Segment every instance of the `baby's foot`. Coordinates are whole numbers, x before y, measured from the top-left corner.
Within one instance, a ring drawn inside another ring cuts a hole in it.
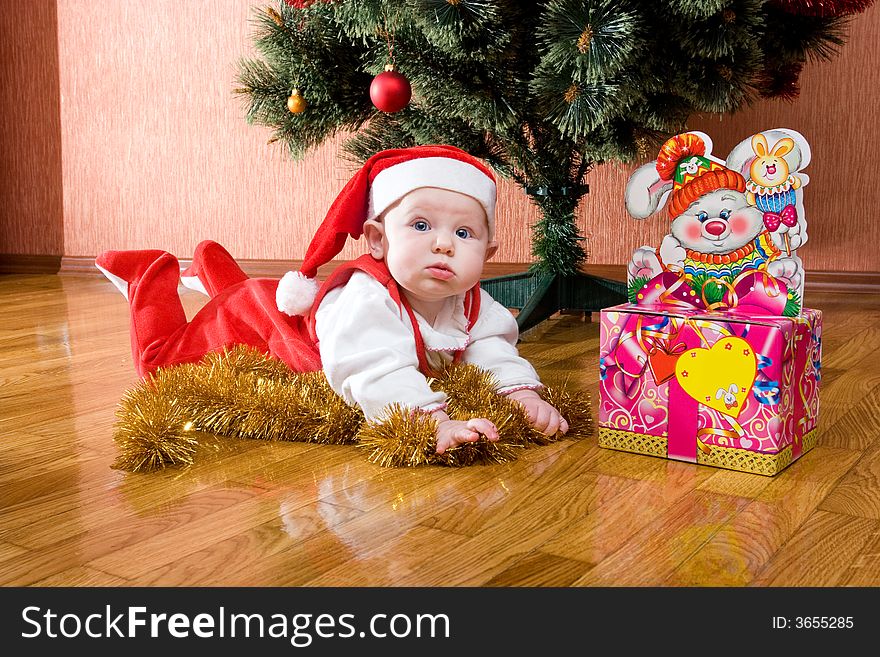
[[[160,250],[128,250],[126,251],[106,251],[96,258],[95,265],[128,300],[129,296],[129,286],[137,283],[149,266],[167,252]]]
[[[210,240],[204,240],[196,247],[190,267],[183,270],[180,275],[183,286],[211,297],[216,295],[226,288],[249,278],[241,269],[232,256],[219,244]]]

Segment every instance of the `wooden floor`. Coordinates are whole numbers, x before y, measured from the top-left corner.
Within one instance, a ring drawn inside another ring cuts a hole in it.
[[[0,585],[127,585],[658,586],[880,586],[880,298],[876,295],[807,294],[807,304],[826,311],[819,446],[776,477],[770,478],[600,449],[593,438],[532,449],[512,464],[463,468],[386,469],[367,463],[358,448],[284,443],[238,442],[188,470],[136,475],[110,469],[117,451],[111,438],[116,404],[125,390],[136,382],[128,351],[127,304],[109,283],[96,276],[0,276]],[[565,374],[597,396],[598,325],[571,315],[550,320],[526,337],[520,348],[544,376]],[[198,307],[202,298],[188,291],[184,296],[189,311]]]

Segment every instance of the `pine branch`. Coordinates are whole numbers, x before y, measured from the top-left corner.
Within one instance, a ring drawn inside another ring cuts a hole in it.
[[[651,157],[662,140],[682,130],[694,112],[735,112],[763,96],[792,97],[797,94],[799,74],[805,61],[830,59],[843,42],[849,14],[864,10],[871,1],[798,3],[786,0],[548,0],[531,4],[508,0],[331,0],[298,7],[282,2],[254,13],[256,59],[240,62],[238,85],[248,121],[272,129],[272,140],[283,143],[296,158],[344,129],[356,133],[344,146],[345,157],[361,160],[386,147],[448,142],[484,158],[501,174],[517,182],[545,215],[534,229],[533,249],[543,268],[559,272],[576,270],[587,256],[574,219],[586,175],[594,164],[611,161],[628,162]],[[410,80],[414,93],[408,107],[392,115],[381,114],[371,105],[367,91],[374,76],[391,61]],[[293,115],[287,108],[287,98],[295,87],[307,102],[307,110]],[[575,190],[574,195],[550,199],[535,190]]]

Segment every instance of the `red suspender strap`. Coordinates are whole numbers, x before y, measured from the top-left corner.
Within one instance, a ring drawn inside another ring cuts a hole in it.
[[[468,320],[468,334],[470,332],[477,321],[479,317],[481,302],[481,292],[479,284],[478,282],[472,289],[467,292],[465,299],[465,313]]]
[[[467,330],[469,334],[479,317],[481,301],[481,292],[478,283],[466,293],[464,301],[464,309],[465,315],[468,321]],[[459,363],[463,356],[464,350],[456,352],[453,358],[453,363]]]
[[[427,360],[426,350],[421,332],[416,318],[411,306],[404,296],[399,294],[399,288],[396,283],[392,280],[388,287],[390,293],[397,303],[406,310],[412,325],[414,333],[415,344],[419,365],[419,370],[426,376],[434,377],[438,375],[431,367]]]

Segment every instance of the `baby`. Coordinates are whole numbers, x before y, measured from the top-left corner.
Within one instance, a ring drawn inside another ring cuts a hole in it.
[[[499,439],[496,427],[484,417],[455,422],[445,413],[445,393],[433,391],[427,380],[450,362],[472,363],[494,374],[501,392],[522,405],[532,425],[547,436],[568,431],[567,421],[535,392],[542,387],[534,368],[516,352],[517,326],[510,312],[478,287],[484,262],[495,253],[494,226],[496,188],[493,174],[480,160],[450,146],[425,146],[384,151],[370,158],[337,197],[311,243],[300,271],[288,273],[282,280],[248,278],[221,245],[204,241],[195,251],[192,267],[181,274],[176,257],[161,251],[122,251],[102,253],[95,263],[127,297],[130,303],[132,348],[139,373],[145,376],[159,367],[198,361],[204,354],[239,344],[251,345],[284,361],[296,372],[323,369],[332,388],[350,404],[359,406],[368,419],[380,419],[389,403],[402,403],[437,419],[437,454],[464,442]],[[322,285],[314,281],[317,268],[339,254],[348,238],[364,234],[370,253],[338,267]],[[213,298],[187,323],[177,291],[178,279]]]

